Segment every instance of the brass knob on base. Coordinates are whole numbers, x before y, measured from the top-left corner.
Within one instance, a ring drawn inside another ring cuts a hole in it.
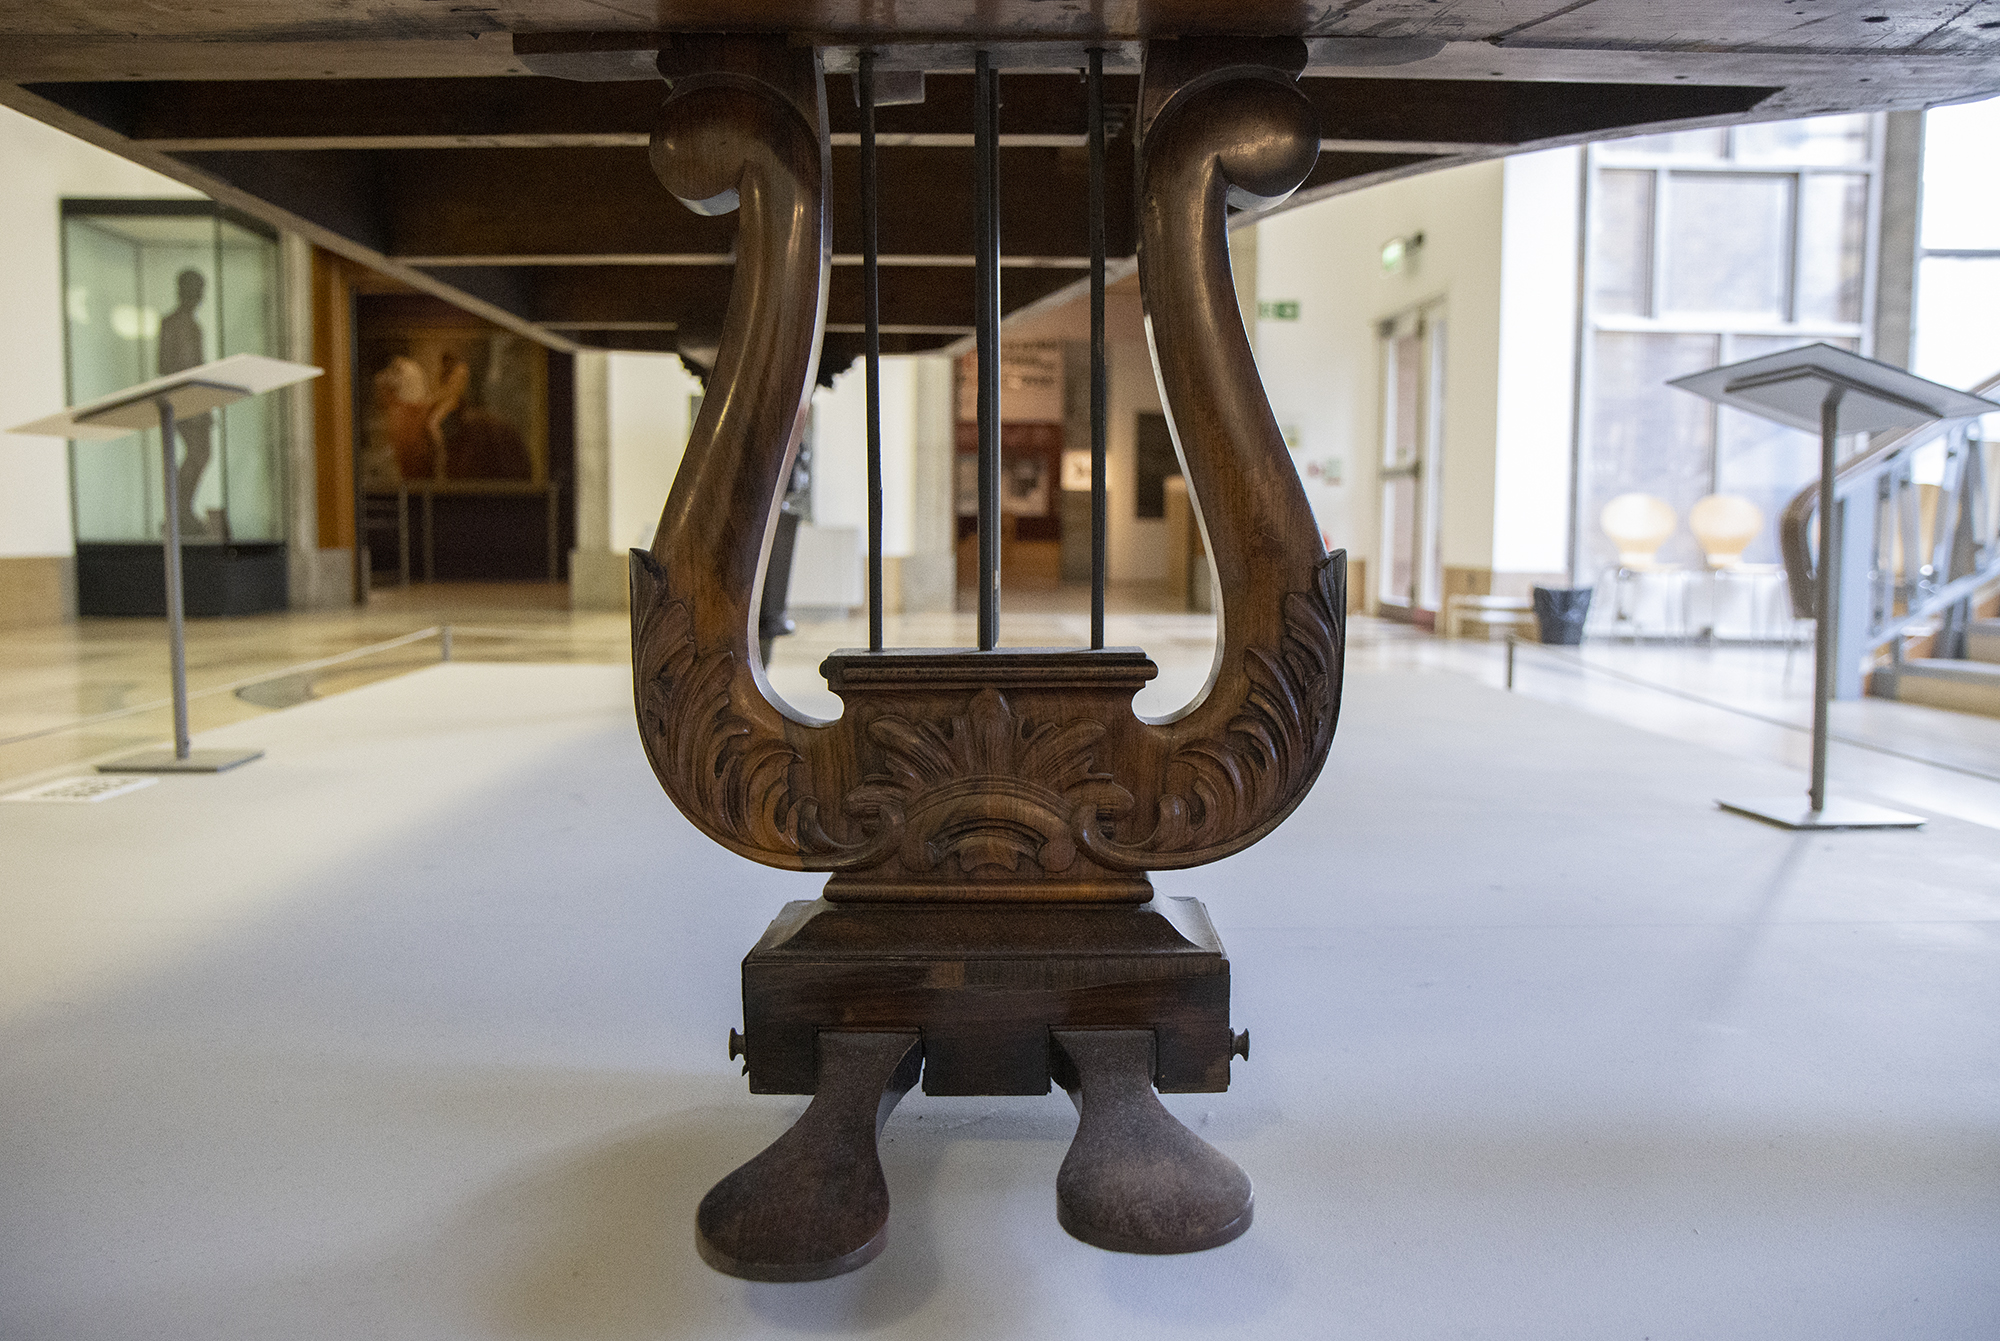
[[[1231,1053],[1247,1061],[1250,1057],[1250,1038],[1248,1029],[1232,1033]]]
[[[734,1028],[730,1028],[728,1038],[728,1053],[729,1059],[734,1060],[740,1057],[745,1057],[747,1062],[747,1050],[744,1036]]]

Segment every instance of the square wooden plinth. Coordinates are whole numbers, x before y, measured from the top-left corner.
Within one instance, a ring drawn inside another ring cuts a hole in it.
[[[788,904],[744,961],[745,1045],[750,1087],[756,1093],[812,1094],[817,1078],[817,1035],[822,1031],[921,1031],[924,1091],[936,1095],[1023,1095],[1049,1092],[1051,1029],[1150,1029],[1155,1033],[1156,1087],[1167,1092],[1218,1092],[1228,1089],[1230,1050],[1228,958],[1203,908],[1196,899],[1156,897],[1144,905],[872,904],[801,901]]]

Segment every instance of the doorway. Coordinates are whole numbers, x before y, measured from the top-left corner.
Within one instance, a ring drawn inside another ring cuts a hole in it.
[[[1442,587],[1439,539],[1439,506],[1443,459],[1443,421],[1446,327],[1442,302],[1418,306],[1382,321],[1378,327],[1381,375],[1381,424],[1379,548],[1377,608],[1384,616],[1429,627],[1435,623]]]

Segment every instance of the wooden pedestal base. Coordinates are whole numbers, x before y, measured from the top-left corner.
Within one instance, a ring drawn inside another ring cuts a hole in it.
[[[1069,1233],[1100,1248],[1145,1254],[1197,1251],[1229,1242],[1251,1224],[1251,1182],[1234,1163],[1187,1130],[1161,1106],[1153,1091],[1224,1091],[1232,1054],[1247,1056],[1247,1038],[1228,1029],[1228,961],[1202,907],[1193,899],[1156,899],[1145,905],[963,905],[794,903],[787,907],[744,961],[747,1069],[754,1093],[813,1093],[813,1102],[790,1131],[708,1193],[697,1214],[698,1244],[704,1260],[729,1275],[768,1281],[818,1280],[860,1267],[881,1251],[889,1201],[875,1145],[883,1121],[920,1074],[926,1093],[944,1095],[1044,1094],[1059,1081],[1077,1104],[1081,1123],[1058,1180],[1058,1220]]]
[[[931,1095],[1026,1095],[1050,1092],[1052,1029],[1145,1029],[1156,1037],[1152,1082],[1166,1092],[1222,1092],[1228,1088],[1230,1056],[1237,1045],[1228,1025],[1229,967],[1225,951],[1198,900],[1156,897],[1146,904],[921,904],[797,902],[788,905],[743,961],[745,1039],[750,1089],[755,1093],[815,1093],[820,1070],[815,1041],[822,1030],[921,1032],[924,1048],[923,1089]]]

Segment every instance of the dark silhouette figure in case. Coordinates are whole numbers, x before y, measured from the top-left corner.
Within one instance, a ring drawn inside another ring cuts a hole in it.
[[[158,337],[158,373],[164,376],[187,370],[204,362],[204,333],[194,314],[205,294],[205,279],[199,271],[185,268],[177,277],[179,305],[161,319]],[[212,531],[208,523],[194,514],[193,501],[211,457],[212,414],[205,413],[178,419],[177,426],[186,451],[179,469],[179,495],[177,502],[183,536],[206,536]]]

